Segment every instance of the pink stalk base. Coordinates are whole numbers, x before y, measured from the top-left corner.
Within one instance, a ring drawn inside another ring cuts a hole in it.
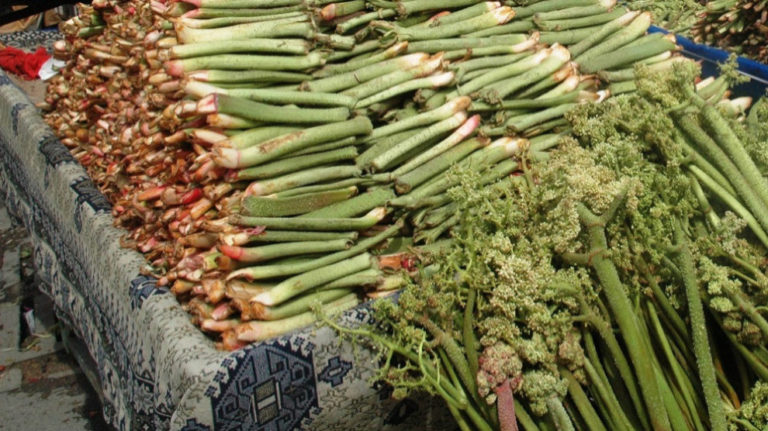
[[[171,60],[166,62],[165,66],[166,70],[171,76],[178,77],[182,77],[184,74],[184,70],[183,63],[179,60]]]
[[[322,8],[321,12],[320,10],[320,15],[323,20],[328,21],[333,20],[336,16],[336,10],[337,6],[334,2]]]
[[[216,113],[218,110],[218,99],[217,94],[211,94],[199,100],[196,107],[197,113],[202,115]]]
[[[182,15],[182,18],[197,18],[201,13],[202,12],[198,9],[194,9],[187,12]]]
[[[180,0],[182,1],[193,5],[199,8],[200,6],[201,8],[201,0]]]
[[[220,244],[218,248],[225,255],[233,259],[237,260],[241,259],[244,254],[243,248],[242,247]]]
[[[498,416],[500,427],[500,431],[517,431],[519,430],[516,418],[514,397],[513,392],[513,379],[507,379],[499,386],[494,391],[497,397],[497,404]]]

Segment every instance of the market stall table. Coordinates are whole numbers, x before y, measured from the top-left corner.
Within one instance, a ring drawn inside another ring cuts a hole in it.
[[[216,351],[213,341],[193,326],[173,295],[139,270],[146,263],[140,254],[120,247],[121,231],[113,227],[110,204],[44,122],[32,102],[4,73],[0,71],[0,189],[10,212],[21,220],[32,236],[37,271],[55,304],[58,317],[83,341],[96,365],[104,397],[104,415],[118,430],[239,430],[453,429],[452,421],[437,400],[392,400],[387,387],[371,387],[369,380],[377,364],[369,350],[340,343],[332,329],[311,327],[286,336],[231,352]],[[369,320],[368,309],[363,305],[342,316],[348,324]]]

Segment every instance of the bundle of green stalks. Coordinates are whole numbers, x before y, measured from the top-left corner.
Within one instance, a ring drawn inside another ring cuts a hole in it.
[[[768,35],[768,4],[764,1],[720,0],[712,1],[684,0],[662,1],[636,0],[626,3],[633,9],[651,11],[658,26],[687,37],[698,43],[714,46],[768,64],[768,50],[766,42]]]
[[[144,185],[129,204],[154,235],[141,246],[159,254],[158,237],[174,257],[151,262],[161,284],[168,284],[198,325],[229,350],[305,327],[320,317],[344,334],[368,339],[383,353],[379,378],[393,385],[398,398],[418,389],[441,396],[462,430],[649,429],[760,429],[766,426],[768,355],[765,350],[765,250],[768,245],[768,198],[764,195],[766,103],[761,101],[746,115],[750,100],[729,98],[726,77],[694,83],[693,63],[674,54],[678,49],[670,37],[647,33],[651,14],[629,11],[609,0],[544,0],[513,4],[475,1],[190,0],[185,2],[151,2],[152,10],[166,19],[144,37],[147,65],[141,78],[169,97],[142,135]],[[363,297],[382,298],[404,288],[397,301],[376,301],[377,328],[343,328],[327,316],[355,306]],[[185,152],[183,165],[166,156],[165,146]],[[147,172],[155,159],[168,167]]]
[[[746,115],[748,103],[724,99],[724,81],[693,83],[697,71],[689,62],[676,66],[671,74],[637,69],[636,90],[598,104],[582,104],[567,114],[573,137],[564,137],[543,161],[525,154],[526,166],[521,175],[488,184],[474,170],[460,167],[450,170],[456,186],[448,190],[458,219],[449,245],[423,256],[418,274],[396,301],[380,301],[373,306],[377,327],[347,328],[327,319],[343,336],[374,344],[383,364],[376,377],[393,385],[398,398],[421,390],[442,397],[462,430],[504,430],[756,430],[768,427],[768,360],[765,300],[768,293],[765,238],[761,220],[767,213],[762,192],[768,184],[765,177],[766,100],[761,101]]]
[[[768,1],[754,1],[720,0],[707,2],[695,25],[691,28],[690,32],[695,42],[721,47],[730,51],[756,60],[763,63],[768,63]]]
[[[219,335],[228,349],[302,327],[314,318],[307,308],[314,299],[330,305],[362,289],[370,298],[388,295],[403,282],[394,272],[422,247],[441,247],[459,221],[455,203],[447,192],[457,181],[447,173],[451,165],[466,166],[482,174],[486,185],[524,172],[523,152],[540,161],[570,127],[563,115],[581,103],[603,100],[610,94],[632,90],[632,64],[642,62],[667,71],[678,61],[675,43],[664,37],[645,35],[651,16],[616,7],[614,2],[589,0],[545,1],[520,7],[468,0],[445,2],[298,2],[274,7],[260,0],[229,3],[212,0],[156,6],[174,24],[176,41],[157,53],[165,61],[165,73],[156,75],[156,81],[178,81],[189,98],[165,109],[195,125],[185,130],[190,139],[206,150],[198,162],[225,169],[229,188],[214,204],[217,219],[203,223],[207,241],[185,241],[200,247],[164,276],[204,329]],[[608,91],[599,90],[602,72],[612,72]],[[292,314],[262,312],[289,305]],[[265,325],[268,314],[280,322]],[[322,293],[330,288],[338,296]],[[335,290],[340,279],[344,290]]]
[[[656,25],[672,32],[685,35],[690,33],[691,29],[694,27],[702,13],[704,13],[706,1],[700,0],[680,0],[664,1],[642,0],[631,0],[625,4],[632,9],[648,11],[652,13]]]
[[[570,128],[564,114],[581,104],[634,89],[632,65],[641,62],[656,70],[668,70],[681,60],[673,55],[678,48],[666,37],[645,34],[651,20],[648,14],[628,11],[607,0],[547,0],[521,6],[471,0],[444,2],[291,2],[202,0],[190,2],[151,2],[152,11],[162,16],[141,32],[147,65],[138,81],[151,83],[147,90],[169,95],[153,122],[120,134],[125,140],[142,133],[142,170],[130,187],[137,192],[122,197],[115,211],[130,209],[138,249],[152,254],[152,272],[171,287],[201,327],[221,340],[223,348],[230,349],[292,331],[315,320],[308,306],[318,300],[336,311],[356,304],[362,291],[371,298],[391,294],[403,279],[397,272],[421,248],[440,248],[459,222],[455,201],[447,191],[458,181],[447,173],[452,166],[470,168],[482,175],[484,184],[517,180],[527,167],[522,153],[535,160],[547,160],[549,151]],[[171,147],[186,154],[182,165],[165,156]],[[162,169],[152,169],[152,160],[162,160]],[[100,128],[112,121],[104,116]]]

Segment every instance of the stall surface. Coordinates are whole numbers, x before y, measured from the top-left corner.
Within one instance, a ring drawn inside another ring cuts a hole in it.
[[[156,286],[154,278],[142,275],[143,256],[119,247],[120,231],[113,227],[109,203],[43,121],[34,105],[4,73],[0,72],[0,190],[10,212],[23,221],[31,235],[36,268],[48,295],[53,299],[58,317],[82,339],[95,362],[104,397],[104,416],[117,429],[240,430],[280,430],[303,429],[322,430],[377,429],[451,429],[450,419],[436,401],[392,400],[386,388],[373,389],[368,381],[376,365],[369,350],[339,343],[336,333],[327,328],[307,328],[293,334],[230,353],[216,350],[212,341],[191,324],[188,316],[167,289]],[[346,313],[343,318],[349,323],[366,322],[370,315],[364,306]]]

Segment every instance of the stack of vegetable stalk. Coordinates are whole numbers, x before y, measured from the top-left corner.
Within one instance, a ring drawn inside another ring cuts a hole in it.
[[[691,30],[695,42],[726,48],[730,51],[768,64],[768,7],[768,1],[755,1],[751,2],[734,0],[707,1],[705,11],[700,16],[699,20]]]
[[[153,18],[143,3],[98,4],[103,18],[74,20],[67,50],[74,65],[63,76],[74,78],[72,90],[53,83],[49,119],[85,164],[94,157],[96,179],[114,203],[119,222],[132,229],[129,244],[151,254],[153,266],[206,331],[217,334],[226,350],[275,336],[315,321],[314,303],[328,314],[354,306],[361,292],[379,298],[408,283],[399,305],[380,300],[381,319],[392,324],[392,333],[340,328],[344,332],[368,336],[381,346],[387,360],[380,376],[396,386],[396,395],[417,387],[443,396],[461,429],[516,429],[516,417],[526,429],[723,429],[722,393],[729,411],[760,402],[755,377],[766,380],[765,322],[757,305],[764,276],[754,248],[732,239],[737,232],[708,208],[711,199],[739,216],[760,244],[766,245],[762,168],[734,169],[760,159],[758,145],[738,152],[742,131],[731,119],[742,117],[748,102],[728,99],[724,79],[702,81],[695,90],[683,79],[671,90],[656,81],[635,81],[638,62],[651,72],[676,73],[689,62],[673,55],[675,44],[662,35],[645,35],[651,17],[596,0],[543,0],[518,7],[474,0],[334,3],[325,1],[198,0],[186,3],[152,2]],[[710,285],[703,300],[714,321],[703,322],[690,276],[689,256]],[[417,289],[400,270],[413,273],[413,255],[436,256],[443,262],[424,269]],[[122,72],[127,88],[96,99],[91,87],[110,81],[109,71]],[[737,361],[741,382],[732,385],[729,373],[707,365],[711,356]],[[702,327],[725,333],[725,346],[705,346]],[[589,153],[567,144],[571,128],[587,144],[601,147]],[[621,92],[630,96],[598,105],[587,104]],[[98,31],[104,21],[104,32],[85,42],[73,36]],[[670,164],[668,171],[644,163],[645,157]],[[683,180],[691,186],[676,196],[672,186]],[[741,408],[732,423],[753,421]],[[729,265],[705,274],[708,261]],[[92,48],[115,41],[115,53]],[[729,276],[745,281],[749,288],[736,288]],[[92,111],[86,116],[75,112],[81,104]],[[684,210],[670,211],[679,200]]]
[[[634,0],[626,3],[631,7],[638,10],[647,10],[652,12],[659,26],[686,36],[698,43],[719,47],[726,50],[768,64],[768,48],[766,48],[766,40],[768,36],[768,4],[764,1],[721,0],[709,1],[683,0],[665,1]]]
[[[704,10],[706,1],[694,0],[679,0],[669,1],[647,0],[632,0],[624,3],[629,7],[635,10],[639,10],[648,11],[652,13],[654,19],[655,25],[675,33],[684,34],[690,33],[692,27],[696,24]]]
[[[124,185],[117,190],[104,187],[123,226],[133,229],[127,244],[149,253],[161,283],[170,283],[204,329],[222,334],[227,349],[294,329],[313,319],[307,305],[317,298],[338,310],[353,304],[350,286],[369,286],[369,296],[380,296],[398,285],[399,277],[386,275],[382,268],[400,265],[394,257],[369,258],[374,246],[399,255],[410,244],[440,244],[457,222],[455,207],[446,191],[457,182],[445,174],[452,165],[470,166],[484,173],[488,184],[524,169],[518,157],[523,151],[540,160],[568,128],[563,114],[580,102],[603,99],[594,75],[580,75],[579,69],[610,79],[613,93],[632,90],[632,63],[644,62],[661,71],[679,60],[669,58],[675,44],[659,36],[642,36],[650,23],[648,16],[592,0],[546,1],[514,9],[497,3],[459,0],[448,3],[413,2],[363,4],[376,11],[362,14],[358,2],[297,4],[265,9],[258,0],[250,2],[152,3],[152,9],[172,21],[175,28],[156,18],[142,33],[146,64],[130,70],[137,94],[150,94],[159,110],[131,127],[112,126],[106,117],[99,123],[115,128],[134,148],[112,148],[109,134],[81,132],[82,137],[103,136],[111,169],[129,163],[124,172],[97,175],[97,181]],[[75,54],[84,48],[74,38],[70,46]],[[57,120],[64,131],[77,122]],[[175,103],[182,88],[188,97]],[[266,325],[252,320],[278,320]]]
[[[369,286],[374,297],[397,286],[397,278],[386,277],[381,267],[392,263],[391,257],[372,262],[365,253],[384,240],[401,246],[388,248],[395,253],[411,242],[434,244],[457,223],[455,208],[445,191],[457,183],[445,174],[451,165],[474,166],[490,184],[523,168],[516,156],[527,150],[536,158],[544,158],[566,124],[563,114],[580,102],[601,99],[605,94],[595,92],[596,79],[579,74],[568,49],[558,44],[539,45],[539,34],[513,27],[517,14],[527,18],[521,28],[557,29],[596,25],[603,32],[586,39],[593,26],[575,36],[568,30],[546,34],[572,44],[579,42],[579,67],[591,72],[613,69],[631,82],[631,63],[641,59],[664,69],[675,45],[665,38],[642,37],[650,23],[648,15],[613,9],[613,4],[581,0],[563,4],[551,1],[516,10],[493,2],[452,2],[453,12],[429,18],[447,5],[402,3],[415,9],[394,22],[354,20],[365,15],[338,16],[353,5],[327,4],[320,10],[302,5],[272,10],[254,6],[246,12],[209,1],[187,11],[177,7],[165,12],[175,17],[179,44],[157,54],[167,59],[165,80],[181,79],[190,98],[173,107],[177,115],[204,118],[205,126],[188,129],[188,134],[210,151],[200,158],[227,169],[232,193],[215,204],[219,220],[202,225],[220,239],[214,249],[191,254],[166,276],[179,296],[191,297],[190,308],[206,330],[223,332],[223,340],[255,341],[292,329],[313,319],[307,304],[318,298],[332,306],[348,300],[349,286]],[[357,31],[356,37],[324,34],[329,28],[309,25],[311,18],[325,23],[331,17],[338,21],[337,32]],[[413,233],[403,238],[397,220],[406,221]],[[617,55],[611,51],[630,43],[639,47]],[[290,305],[298,316],[272,311]],[[282,319],[269,324],[252,319]],[[233,270],[224,282],[220,273]],[[343,278],[342,290],[333,280]],[[228,13],[237,18],[221,20]],[[603,39],[616,31],[616,38]],[[375,13],[387,17],[385,9]]]
[[[344,335],[371,340],[382,354],[382,366],[378,377],[394,385],[396,397],[420,390],[441,395],[462,429],[517,429],[519,423],[525,430],[588,429],[757,430],[768,426],[767,324],[763,304],[767,295],[766,246],[759,219],[767,214],[760,190],[765,190],[766,101],[762,101],[745,117],[748,100],[723,100],[727,86],[722,79],[703,81],[695,88],[691,69],[676,67],[673,75],[641,73],[637,91],[602,103],[581,105],[567,115],[578,141],[567,139],[542,162],[533,161],[525,173],[526,181],[484,187],[482,177],[467,169],[456,174],[464,181],[451,191],[460,219],[453,232],[454,242],[428,258],[418,280],[407,287],[396,304],[384,301],[374,304],[378,328],[346,328],[327,320]]]

